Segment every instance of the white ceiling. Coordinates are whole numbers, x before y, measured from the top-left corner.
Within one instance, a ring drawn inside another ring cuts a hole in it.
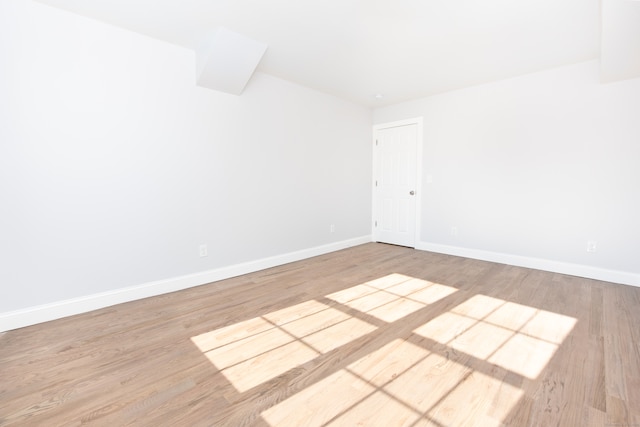
[[[263,72],[369,106],[379,106],[600,57],[601,0],[190,0],[39,0],[44,3],[65,9],[143,34],[195,50],[221,26],[269,45],[258,69]],[[382,99],[374,98],[377,93],[385,95]]]

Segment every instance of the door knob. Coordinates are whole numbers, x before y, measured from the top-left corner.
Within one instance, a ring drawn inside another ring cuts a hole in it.
[[[409,194],[411,195],[415,195],[415,191],[411,190]]]

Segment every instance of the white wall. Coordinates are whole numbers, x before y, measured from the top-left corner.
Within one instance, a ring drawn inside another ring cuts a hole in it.
[[[375,110],[373,123],[377,124],[420,116],[424,117],[423,168],[420,248],[520,264],[640,285],[640,79],[600,85],[597,62],[587,62],[457,91]],[[586,247],[589,240],[597,240],[597,253],[587,253]],[[458,226],[458,237],[451,236],[451,226]],[[427,184],[427,175],[433,175],[433,184]]]
[[[0,313],[96,294],[368,236],[370,232],[371,110],[259,73],[239,98],[195,86],[194,52],[30,1],[3,0],[0,9]],[[209,257],[199,258],[197,246],[203,242],[209,245]],[[335,224],[336,233],[329,233],[329,224]]]

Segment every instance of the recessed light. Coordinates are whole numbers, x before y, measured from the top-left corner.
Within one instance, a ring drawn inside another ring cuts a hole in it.
[[[377,93],[374,97],[377,99],[382,99],[383,97],[383,95],[378,93],[378,95]]]

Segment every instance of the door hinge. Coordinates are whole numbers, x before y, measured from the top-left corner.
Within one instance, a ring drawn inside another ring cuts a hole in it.
[[[378,146],[378,141],[376,138],[376,146]]]
[[[378,186],[378,182],[376,179],[375,184],[376,188]]]
[[[378,225],[376,220],[375,223],[375,227],[379,226]]]

